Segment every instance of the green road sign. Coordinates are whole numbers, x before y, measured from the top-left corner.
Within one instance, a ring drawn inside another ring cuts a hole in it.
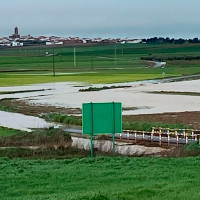
[[[83,103],[82,106],[82,133],[85,134],[89,134],[90,136],[91,145],[90,148],[90,153],[92,157],[93,155],[93,135],[98,134],[112,134],[113,148],[113,154],[115,151],[115,141],[114,143],[115,137],[115,133],[121,133],[122,129],[122,107],[121,103],[116,102],[112,102],[110,103]]]
[[[85,134],[95,135],[96,134],[109,134],[109,133],[113,134],[117,133],[121,133],[122,129],[122,107],[121,103],[115,102],[111,102],[107,103],[83,103],[82,106],[82,133]]]

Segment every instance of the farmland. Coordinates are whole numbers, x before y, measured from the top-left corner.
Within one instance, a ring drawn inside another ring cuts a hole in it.
[[[199,178],[200,172],[200,157],[167,158],[151,157],[124,157],[116,155],[98,153],[94,158],[89,157],[89,151],[72,147],[65,147],[66,138],[70,139],[68,133],[51,130],[39,130],[29,134],[11,129],[0,127],[0,199],[25,200],[42,199],[91,200],[98,200],[167,199],[200,199],[200,182]],[[58,82],[79,82],[80,89],[85,84],[97,84],[130,82],[143,80],[162,79],[169,77],[177,77],[200,74],[200,60],[196,59],[200,51],[200,44],[120,44],[97,46],[75,47],[27,47],[4,49],[0,49],[0,87],[7,86],[18,86],[32,84]],[[27,88],[13,90],[2,90],[1,94],[7,98],[0,101],[0,110],[38,116],[45,114],[46,119],[62,123],[66,122],[81,125],[80,117],[67,116],[71,111],[75,114],[80,114],[82,109],[69,107],[64,108],[64,104],[60,103],[63,107],[58,107],[54,104],[47,105],[29,104],[27,99],[33,100],[35,94],[36,100],[48,97],[56,102],[61,100],[75,104],[77,99],[83,101],[83,96],[93,98],[97,93],[78,92],[77,84],[72,90],[67,86],[64,92],[56,91],[55,87],[59,88],[63,86],[54,84],[53,88],[45,86],[47,88],[33,88],[28,93]],[[123,116],[123,125],[125,129],[151,130],[151,126],[157,126],[177,128],[199,128],[199,111],[185,112]],[[187,91],[179,92],[171,90],[152,90],[151,94],[144,93],[148,95],[159,95],[162,91],[166,97],[159,103],[165,102],[170,103],[167,98],[173,93],[173,101],[178,93],[182,100],[186,93],[188,98],[193,94],[192,98],[198,98],[198,91],[189,91],[190,87]],[[147,62],[141,59],[146,57],[150,58],[158,57],[167,62],[166,67],[162,68],[147,67]],[[112,90],[102,91],[100,95],[112,96]],[[22,145],[39,147],[39,149],[21,148]],[[131,103],[126,105],[136,105],[136,100],[129,96]],[[195,155],[199,154],[199,144],[195,144]],[[136,94],[134,91],[129,93],[139,97],[139,89]],[[177,106],[181,105],[181,101],[176,100]],[[67,99],[74,94],[79,96]],[[14,100],[15,95],[22,99]],[[52,70],[55,65],[55,77]],[[162,84],[154,84],[158,87]],[[133,106],[126,109],[134,109]],[[191,61],[187,59],[190,55]],[[141,86],[143,91],[145,86]],[[128,93],[123,93],[128,97]],[[61,94],[67,96],[59,96]],[[179,156],[175,154],[171,156]]]
[[[0,86],[9,86],[39,83],[71,81],[90,83],[106,83],[125,82],[161,78],[163,77],[162,73],[164,72],[166,77],[178,76],[196,74],[200,73],[200,60],[175,60],[167,61],[166,69],[158,68],[150,68],[141,58],[146,56],[168,57],[177,55],[182,57],[192,55],[190,56],[195,56],[199,55],[200,45],[190,44],[177,45],[173,44],[169,45],[165,44],[161,45],[139,44],[118,44],[114,45],[110,45],[86,47],[76,47],[74,60],[74,47],[51,47],[31,48],[23,47],[15,49],[0,49]],[[52,76],[52,68],[54,64],[56,76]]]

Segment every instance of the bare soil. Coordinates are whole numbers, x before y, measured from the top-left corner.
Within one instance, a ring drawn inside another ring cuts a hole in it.
[[[3,99],[1,100],[0,101],[0,107],[4,107],[6,111],[7,110],[23,114],[35,116],[40,116],[43,114],[54,112],[62,114],[79,114],[81,113],[81,109],[79,108],[70,108],[56,107],[47,105],[31,104],[30,104],[25,101],[17,99]]]
[[[194,129],[200,130],[200,111],[195,111],[197,112],[185,112],[171,113],[153,114],[132,115],[130,116],[123,116],[123,120],[131,122],[139,121],[154,122],[160,122],[169,124],[173,124],[180,123],[191,126]]]

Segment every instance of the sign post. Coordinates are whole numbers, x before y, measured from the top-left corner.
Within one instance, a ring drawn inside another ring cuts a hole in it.
[[[82,106],[82,133],[85,134],[89,134],[90,136],[90,153],[92,157],[93,155],[93,136],[96,134],[112,134],[112,148],[113,154],[115,151],[115,133],[121,133],[122,129],[122,107],[121,103],[116,102],[100,103],[94,103],[90,102],[92,103],[83,103]]]
[[[113,101],[113,128],[112,139],[113,145],[112,143],[113,147],[112,145],[113,155],[115,152],[115,105]]]
[[[91,101],[91,128],[90,141],[91,145],[90,146],[90,154],[92,158],[93,156],[93,104]]]

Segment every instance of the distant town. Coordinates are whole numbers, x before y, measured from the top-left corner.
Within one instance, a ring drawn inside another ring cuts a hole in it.
[[[48,36],[39,36],[35,37],[30,35],[20,36],[18,27],[16,27],[14,28],[14,32],[11,36],[5,37],[0,37],[0,46],[3,47],[13,47],[42,45],[65,45],[70,44],[68,45],[79,44],[98,44],[118,43],[139,43],[142,41],[138,39],[125,39],[115,38],[117,39],[110,38],[106,39],[98,38],[92,38],[94,39],[88,38],[70,37],[64,38],[66,37]]]

